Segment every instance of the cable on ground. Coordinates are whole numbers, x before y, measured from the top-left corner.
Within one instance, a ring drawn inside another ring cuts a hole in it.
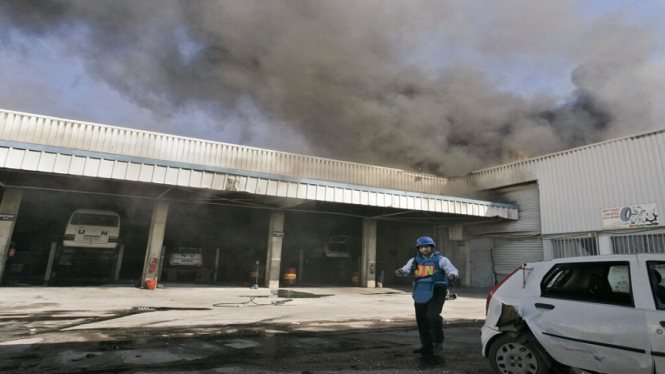
[[[212,305],[215,307],[245,307],[268,306],[279,306],[283,305],[288,302],[292,301],[292,299],[281,300],[277,301],[273,301],[270,303],[265,304],[263,303],[260,304],[255,302],[254,299],[257,297],[250,297],[250,300],[245,302],[239,303],[217,303]]]

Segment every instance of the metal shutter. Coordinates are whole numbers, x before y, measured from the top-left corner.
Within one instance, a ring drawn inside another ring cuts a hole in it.
[[[537,238],[535,239],[517,240],[495,239],[492,253],[493,269],[497,284],[523,263],[543,260],[543,248],[542,239]]]
[[[470,235],[475,238],[493,238],[492,255],[492,264],[495,282],[499,282],[524,262],[544,260],[541,230],[539,192],[538,183],[530,183],[506,187],[492,191],[492,198],[496,201],[515,204],[519,205],[519,219],[515,221],[509,221],[505,220],[497,223],[466,226]]]
[[[502,200],[514,202],[519,205],[519,217],[517,221],[506,222],[500,223],[501,233],[495,235],[492,253],[493,268],[496,281],[498,283],[524,262],[543,261],[543,244],[541,234],[539,192],[537,182],[523,185],[507,187],[496,191]]]

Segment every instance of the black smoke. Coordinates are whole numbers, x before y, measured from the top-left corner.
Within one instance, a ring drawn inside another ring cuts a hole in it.
[[[288,125],[307,140],[313,155],[452,176],[503,163],[507,154],[540,155],[654,128],[652,91],[662,85],[649,60],[657,49],[655,38],[645,29],[613,14],[595,19],[582,18],[570,3],[533,5],[530,1],[500,2],[382,1],[299,1],[281,0],[173,1],[155,0],[69,1],[4,0],[0,2],[0,46],[19,51],[48,37],[68,40],[68,54],[84,60],[87,72],[151,112],[166,117],[190,107],[219,118],[219,127],[228,126],[224,119],[247,99],[267,118]],[[575,88],[564,103],[547,95],[527,95],[505,89],[485,71],[478,55],[506,61],[523,55],[540,64],[551,56],[568,61],[573,67],[570,79]],[[265,124],[248,120],[245,143],[249,146]],[[416,59],[426,49],[444,60],[437,64]],[[454,54],[461,49],[475,50],[466,57]]]

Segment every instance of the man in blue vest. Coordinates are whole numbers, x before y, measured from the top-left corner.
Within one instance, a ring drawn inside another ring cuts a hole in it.
[[[429,354],[441,351],[444,339],[443,324],[441,314],[448,288],[448,280],[454,282],[459,275],[458,270],[449,260],[433,248],[437,246],[431,237],[424,236],[417,239],[416,246],[418,252],[416,256],[408,261],[404,267],[396,270],[396,275],[403,277],[412,274],[413,280],[413,292],[412,296],[415,302],[416,319],[422,346],[414,350],[414,353]]]

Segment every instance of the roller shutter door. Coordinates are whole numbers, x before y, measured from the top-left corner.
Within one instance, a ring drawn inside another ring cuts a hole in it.
[[[543,248],[542,239],[538,238],[534,239],[518,240],[495,239],[492,253],[493,269],[496,281],[499,282],[502,280],[523,263],[543,260]]]
[[[541,234],[539,192],[537,182],[521,185],[508,187],[495,191],[502,201],[510,202],[519,205],[519,219],[515,221],[506,221],[485,230],[485,235],[493,238],[494,244],[492,251],[493,272],[497,283],[501,281],[514,270],[524,262],[543,261],[543,244]]]

